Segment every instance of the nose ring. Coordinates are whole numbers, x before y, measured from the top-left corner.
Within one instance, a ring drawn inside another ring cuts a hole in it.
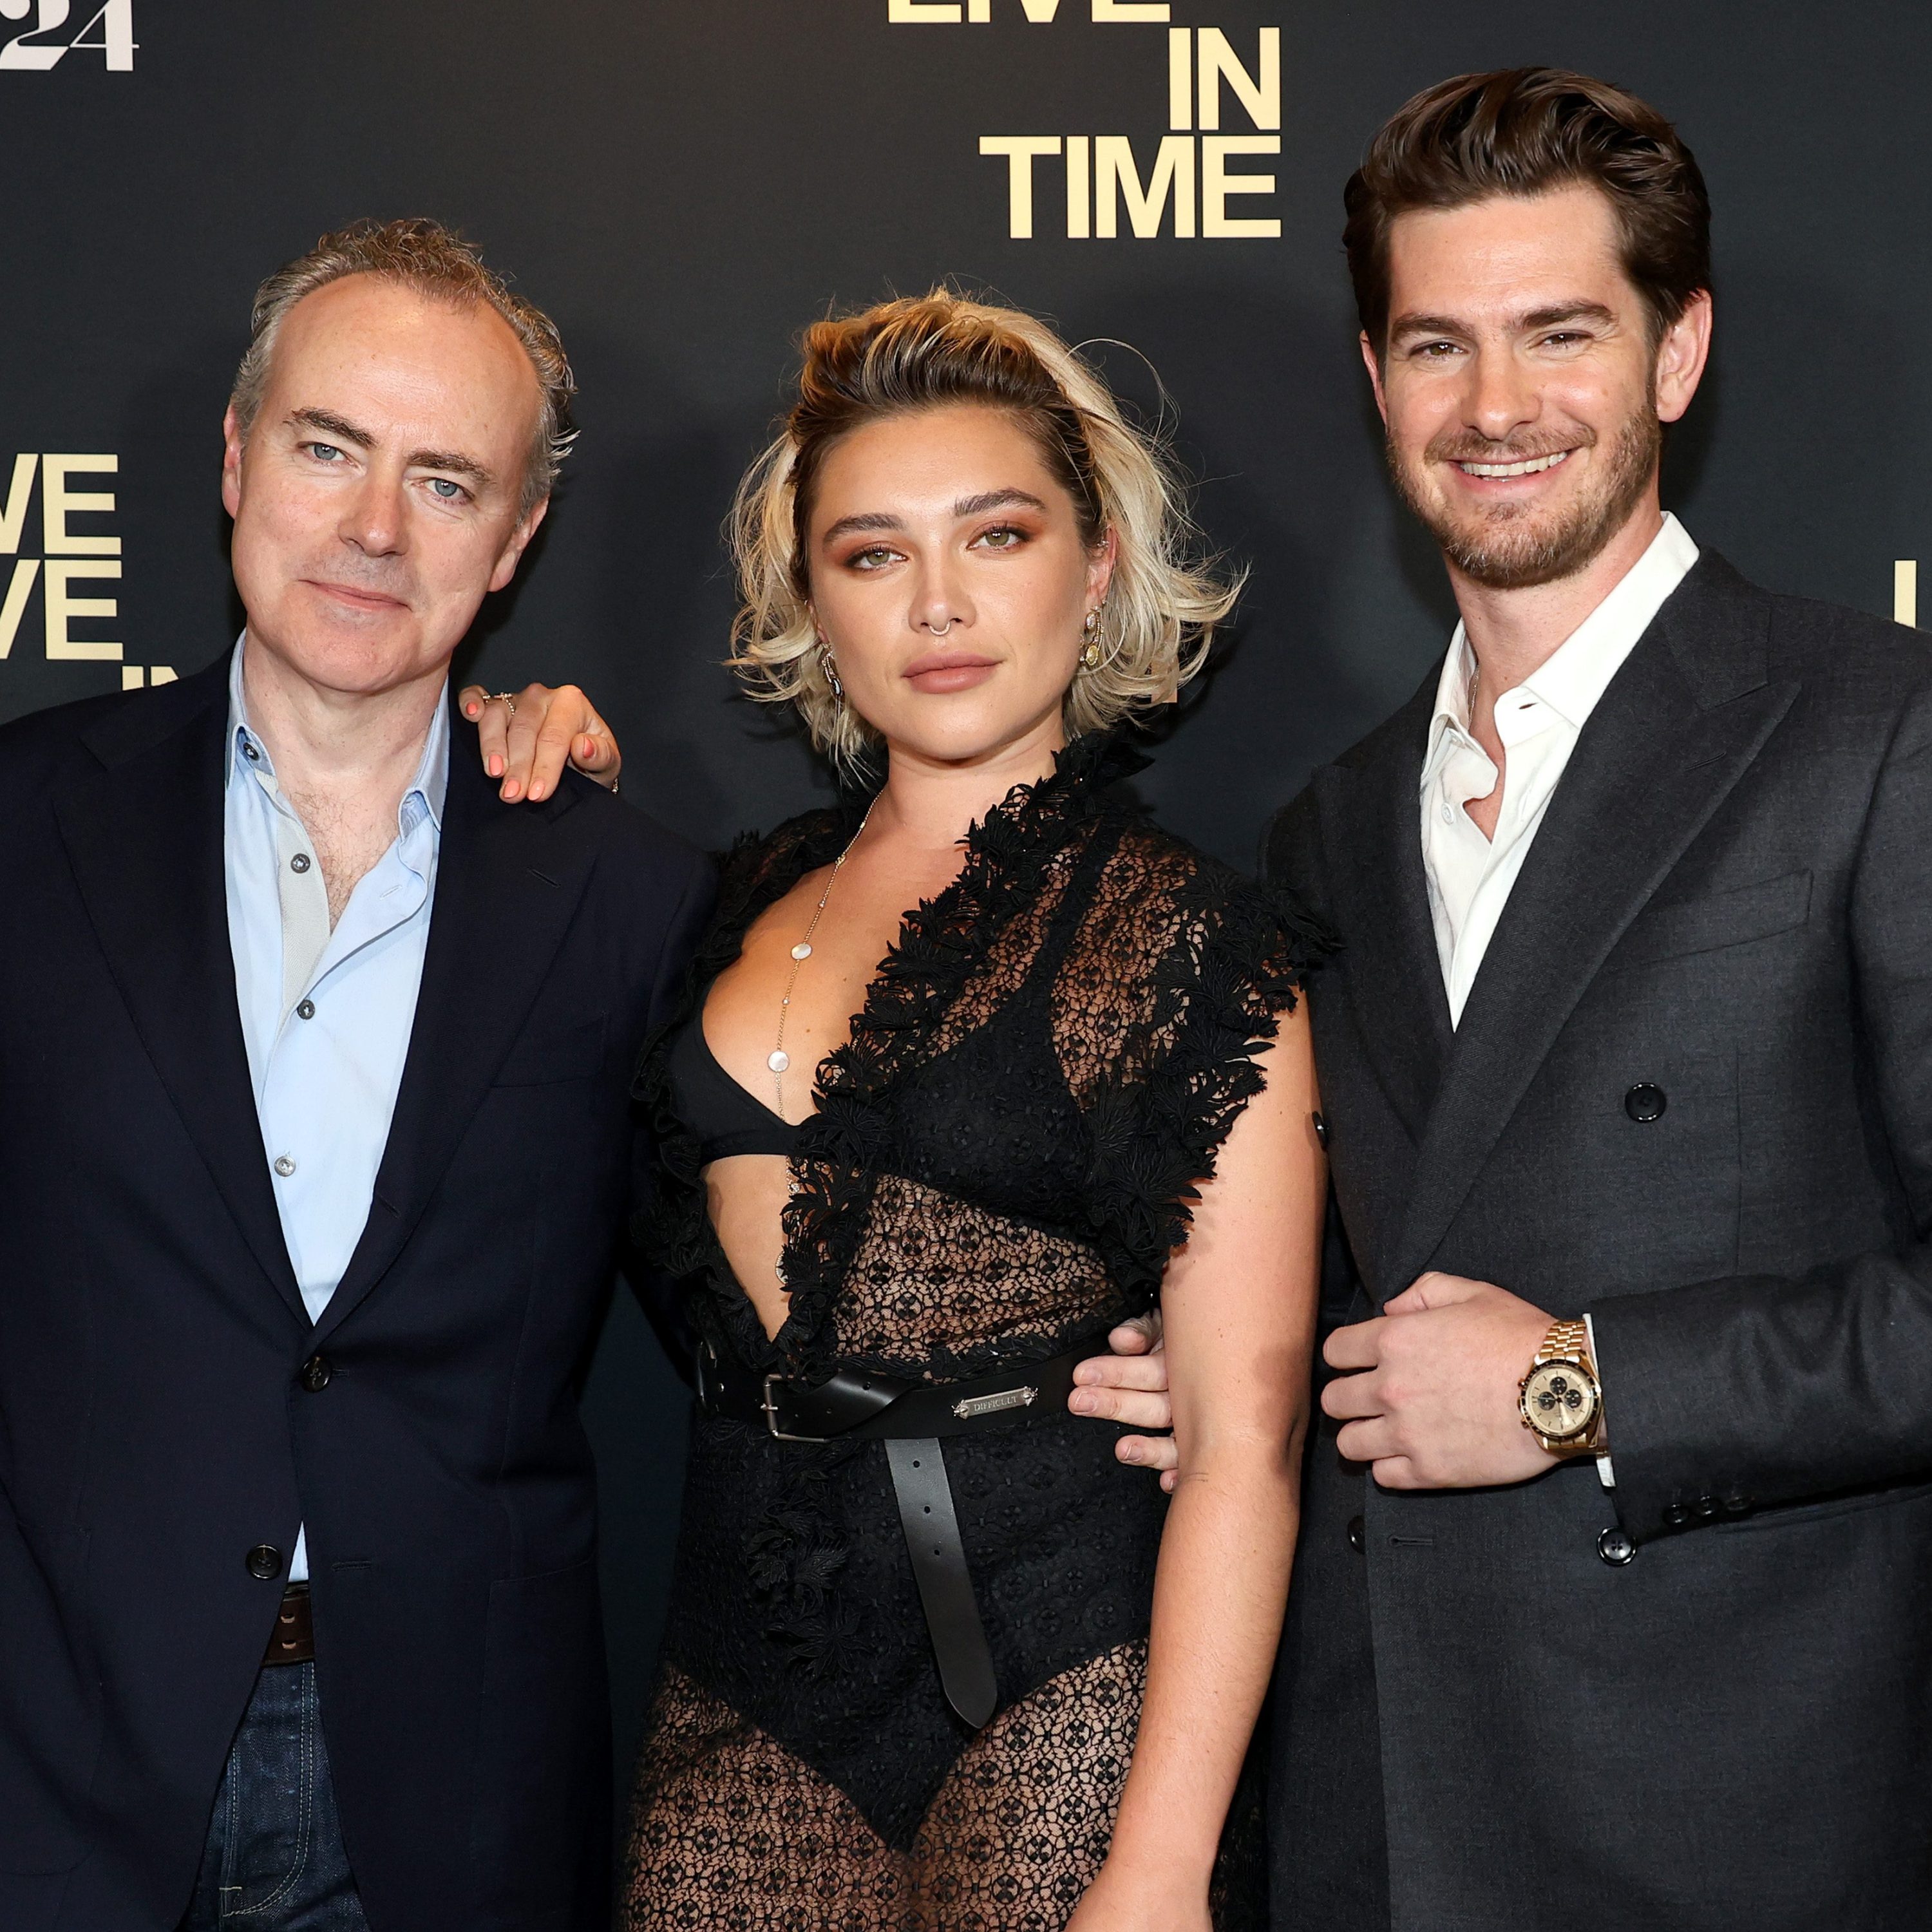
[[[944,627],[933,626],[929,621],[926,626],[931,634],[936,638],[943,637],[949,634],[956,620],[949,619]]]

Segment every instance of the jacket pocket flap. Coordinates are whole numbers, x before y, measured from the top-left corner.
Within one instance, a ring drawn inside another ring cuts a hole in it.
[[[1803,925],[1808,920],[1813,874],[1805,869],[1696,899],[1652,906],[1634,923],[1608,962],[1609,970],[1711,951],[1768,938]]]

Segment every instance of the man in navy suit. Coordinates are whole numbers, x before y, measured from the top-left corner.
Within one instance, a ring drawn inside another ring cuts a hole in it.
[[[177,685],[39,713],[0,732],[0,891],[13,939],[0,958],[0,1921],[11,1932],[189,1932],[234,1922],[310,1932],[586,1932],[604,1923],[608,1768],[590,1458],[574,1401],[640,1153],[627,1093],[634,1056],[709,908],[709,868],[682,844],[580,777],[518,787],[535,801],[508,808],[475,756],[452,757],[447,668],[485,594],[507,584],[542,517],[567,432],[569,370],[554,327],[441,229],[416,222],[345,231],[266,284],[227,422],[224,489],[247,628],[232,654]]]

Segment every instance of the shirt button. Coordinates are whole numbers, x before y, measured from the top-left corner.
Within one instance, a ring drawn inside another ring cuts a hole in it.
[[[272,1165],[276,1174],[284,1178],[292,1176],[296,1170],[296,1163],[292,1157],[285,1154],[275,1157]]]
[[[243,747],[244,754],[250,761],[259,761],[260,754],[252,744],[244,743]]]
[[[244,1562],[248,1573],[259,1580],[272,1581],[280,1575],[284,1564],[283,1553],[275,1546],[264,1544],[254,1547],[247,1553]]]
[[[1442,816],[1444,824],[1452,824],[1454,820],[1454,808],[1446,802],[1442,806]]]
[[[306,1021],[313,1018],[316,1012],[316,1006],[312,1000],[305,998],[299,1003],[296,1010],[298,1016]]]
[[[298,854],[290,860],[291,869],[298,874],[304,874],[310,870],[312,862],[308,854]]]

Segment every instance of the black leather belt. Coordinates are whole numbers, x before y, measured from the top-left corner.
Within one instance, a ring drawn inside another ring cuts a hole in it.
[[[976,1730],[986,1725],[998,1706],[994,1668],[974,1592],[940,1438],[1072,1420],[1066,1407],[1076,1364],[1105,1348],[1097,1336],[1051,1359],[967,1380],[940,1384],[908,1381],[845,1366],[815,1385],[781,1375],[759,1375],[701,1347],[698,1363],[700,1406],[706,1414],[758,1424],[779,1442],[884,1441],[902,1526],[946,1696],[958,1716]]]

